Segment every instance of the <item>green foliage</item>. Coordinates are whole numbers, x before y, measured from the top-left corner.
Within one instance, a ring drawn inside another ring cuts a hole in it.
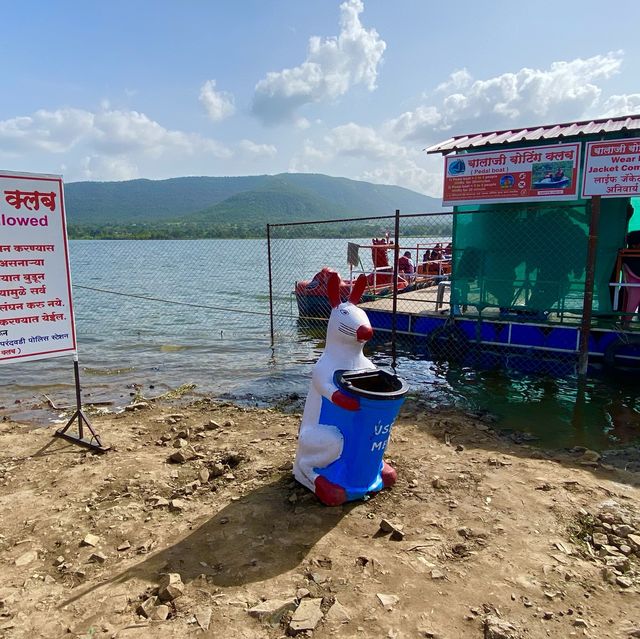
[[[215,177],[189,177],[158,181],[138,180],[123,182],[79,182],[66,185],[65,194],[70,235],[74,238],[110,238],[167,239],[221,237],[251,238],[263,236],[267,223],[388,215],[399,209],[404,213],[441,211],[440,201],[403,188],[312,174],[282,174],[273,176]],[[318,229],[319,236],[326,236],[328,229]]]

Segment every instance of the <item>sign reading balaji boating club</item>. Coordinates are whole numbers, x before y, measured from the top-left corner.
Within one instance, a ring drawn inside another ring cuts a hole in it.
[[[577,187],[580,144],[561,144],[445,156],[445,171],[443,205],[462,205],[476,202],[485,203],[540,201],[543,197],[553,200],[575,200],[579,196]]]
[[[586,197],[598,195],[604,197],[628,197],[640,194],[640,138],[629,138],[604,142],[589,142],[586,146],[586,156],[582,196]]]
[[[0,362],[16,360],[33,360],[73,353],[76,349],[63,196],[62,178],[57,176],[0,172]]]

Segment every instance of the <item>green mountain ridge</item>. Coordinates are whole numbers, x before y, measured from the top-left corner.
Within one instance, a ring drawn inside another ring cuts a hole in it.
[[[86,182],[70,183],[65,186],[66,208],[71,237],[128,238],[254,237],[263,234],[266,224],[390,215],[398,208],[404,213],[443,211],[440,201],[399,186],[381,185],[318,174],[286,174],[227,177],[187,177],[156,181],[143,179],[120,182]]]

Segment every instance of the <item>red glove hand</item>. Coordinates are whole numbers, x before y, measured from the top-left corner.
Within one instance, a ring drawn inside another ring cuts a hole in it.
[[[357,398],[348,395],[339,390],[337,390],[332,394],[331,401],[338,406],[342,407],[344,409],[352,411],[358,410],[360,406],[359,401]]]

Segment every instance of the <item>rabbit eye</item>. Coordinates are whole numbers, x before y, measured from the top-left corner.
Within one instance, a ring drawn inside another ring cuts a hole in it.
[[[349,311],[342,309],[340,311],[341,314],[345,315],[349,315]]]

